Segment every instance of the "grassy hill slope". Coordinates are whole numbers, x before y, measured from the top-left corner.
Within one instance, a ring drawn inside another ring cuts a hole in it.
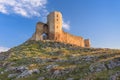
[[[21,45],[13,48],[6,52],[0,53],[0,80],[120,80],[120,50],[111,49],[91,48],[83,48],[62,43],[51,41],[27,41]]]

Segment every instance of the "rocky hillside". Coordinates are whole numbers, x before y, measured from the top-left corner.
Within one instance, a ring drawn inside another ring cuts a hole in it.
[[[87,48],[83,48],[66,44],[61,43],[57,42],[49,41],[37,41],[39,42],[33,41],[27,41],[21,45],[13,48],[6,52],[2,53],[0,53],[0,80],[120,80],[120,50],[108,49],[103,49]]]

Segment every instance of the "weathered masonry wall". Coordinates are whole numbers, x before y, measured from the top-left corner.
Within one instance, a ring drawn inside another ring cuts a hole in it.
[[[35,41],[44,40],[43,38],[43,34],[46,34],[47,36],[46,40],[47,39],[49,39],[49,28],[47,24],[40,22],[38,22],[36,26],[36,30],[31,39],[32,40],[37,40]]]
[[[61,38],[61,42],[68,43],[70,44],[79,46],[84,47],[84,39],[82,37],[76,36],[73,35],[63,31],[62,34]]]
[[[85,39],[84,41],[84,38],[80,36],[75,36],[66,32],[65,33],[62,29],[62,14],[59,12],[56,11],[51,13],[47,16],[47,23],[38,22],[36,26],[36,30],[31,39],[32,40],[37,40],[35,41],[44,40],[53,40],[59,42],[67,43],[73,45],[75,45],[83,47],[90,47],[90,41],[89,39]]]

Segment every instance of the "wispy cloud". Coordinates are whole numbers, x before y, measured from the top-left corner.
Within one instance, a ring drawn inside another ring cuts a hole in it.
[[[4,47],[0,47],[0,52],[4,52],[9,50],[11,48]]]
[[[70,30],[70,21],[67,21],[67,22],[63,20],[63,28],[66,30]]]
[[[36,17],[42,16],[48,13],[48,11],[46,9],[47,0],[0,0],[0,12],[4,14],[13,14],[13,13],[21,15],[25,17],[29,17],[38,16]]]
[[[42,17],[42,18],[44,22],[48,13],[49,13],[47,9],[46,8],[47,0],[0,0],[0,13],[7,14],[16,14],[26,17],[34,17],[32,16]],[[70,23],[68,20],[67,22],[63,20],[63,28],[66,30],[70,30]]]

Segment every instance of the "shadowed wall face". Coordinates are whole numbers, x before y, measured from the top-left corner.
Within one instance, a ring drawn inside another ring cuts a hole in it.
[[[31,39],[32,40],[36,40],[37,41],[41,40],[45,40],[49,39],[49,29],[48,25],[44,23],[38,22],[36,26],[36,31],[33,35]],[[45,36],[46,36],[46,37],[45,38]]]
[[[83,40],[85,39],[79,36],[75,36],[66,32],[65,33],[62,29],[62,14],[59,12],[56,11],[51,13],[47,16],[47,24],[40,22],[37,23],[36,27],[36,31],[32,37],[31,40],[37,40],[35,41],[44,40],[52,40],[60,42],[68,43],[72,45],[75,45],[83,47],[90,47],[90,41],[89,39]]]
[[[88,47],[89,49],[90,45],[90,40],[89,39],[85,39],[84,41],[85,45],[85,47]]]

